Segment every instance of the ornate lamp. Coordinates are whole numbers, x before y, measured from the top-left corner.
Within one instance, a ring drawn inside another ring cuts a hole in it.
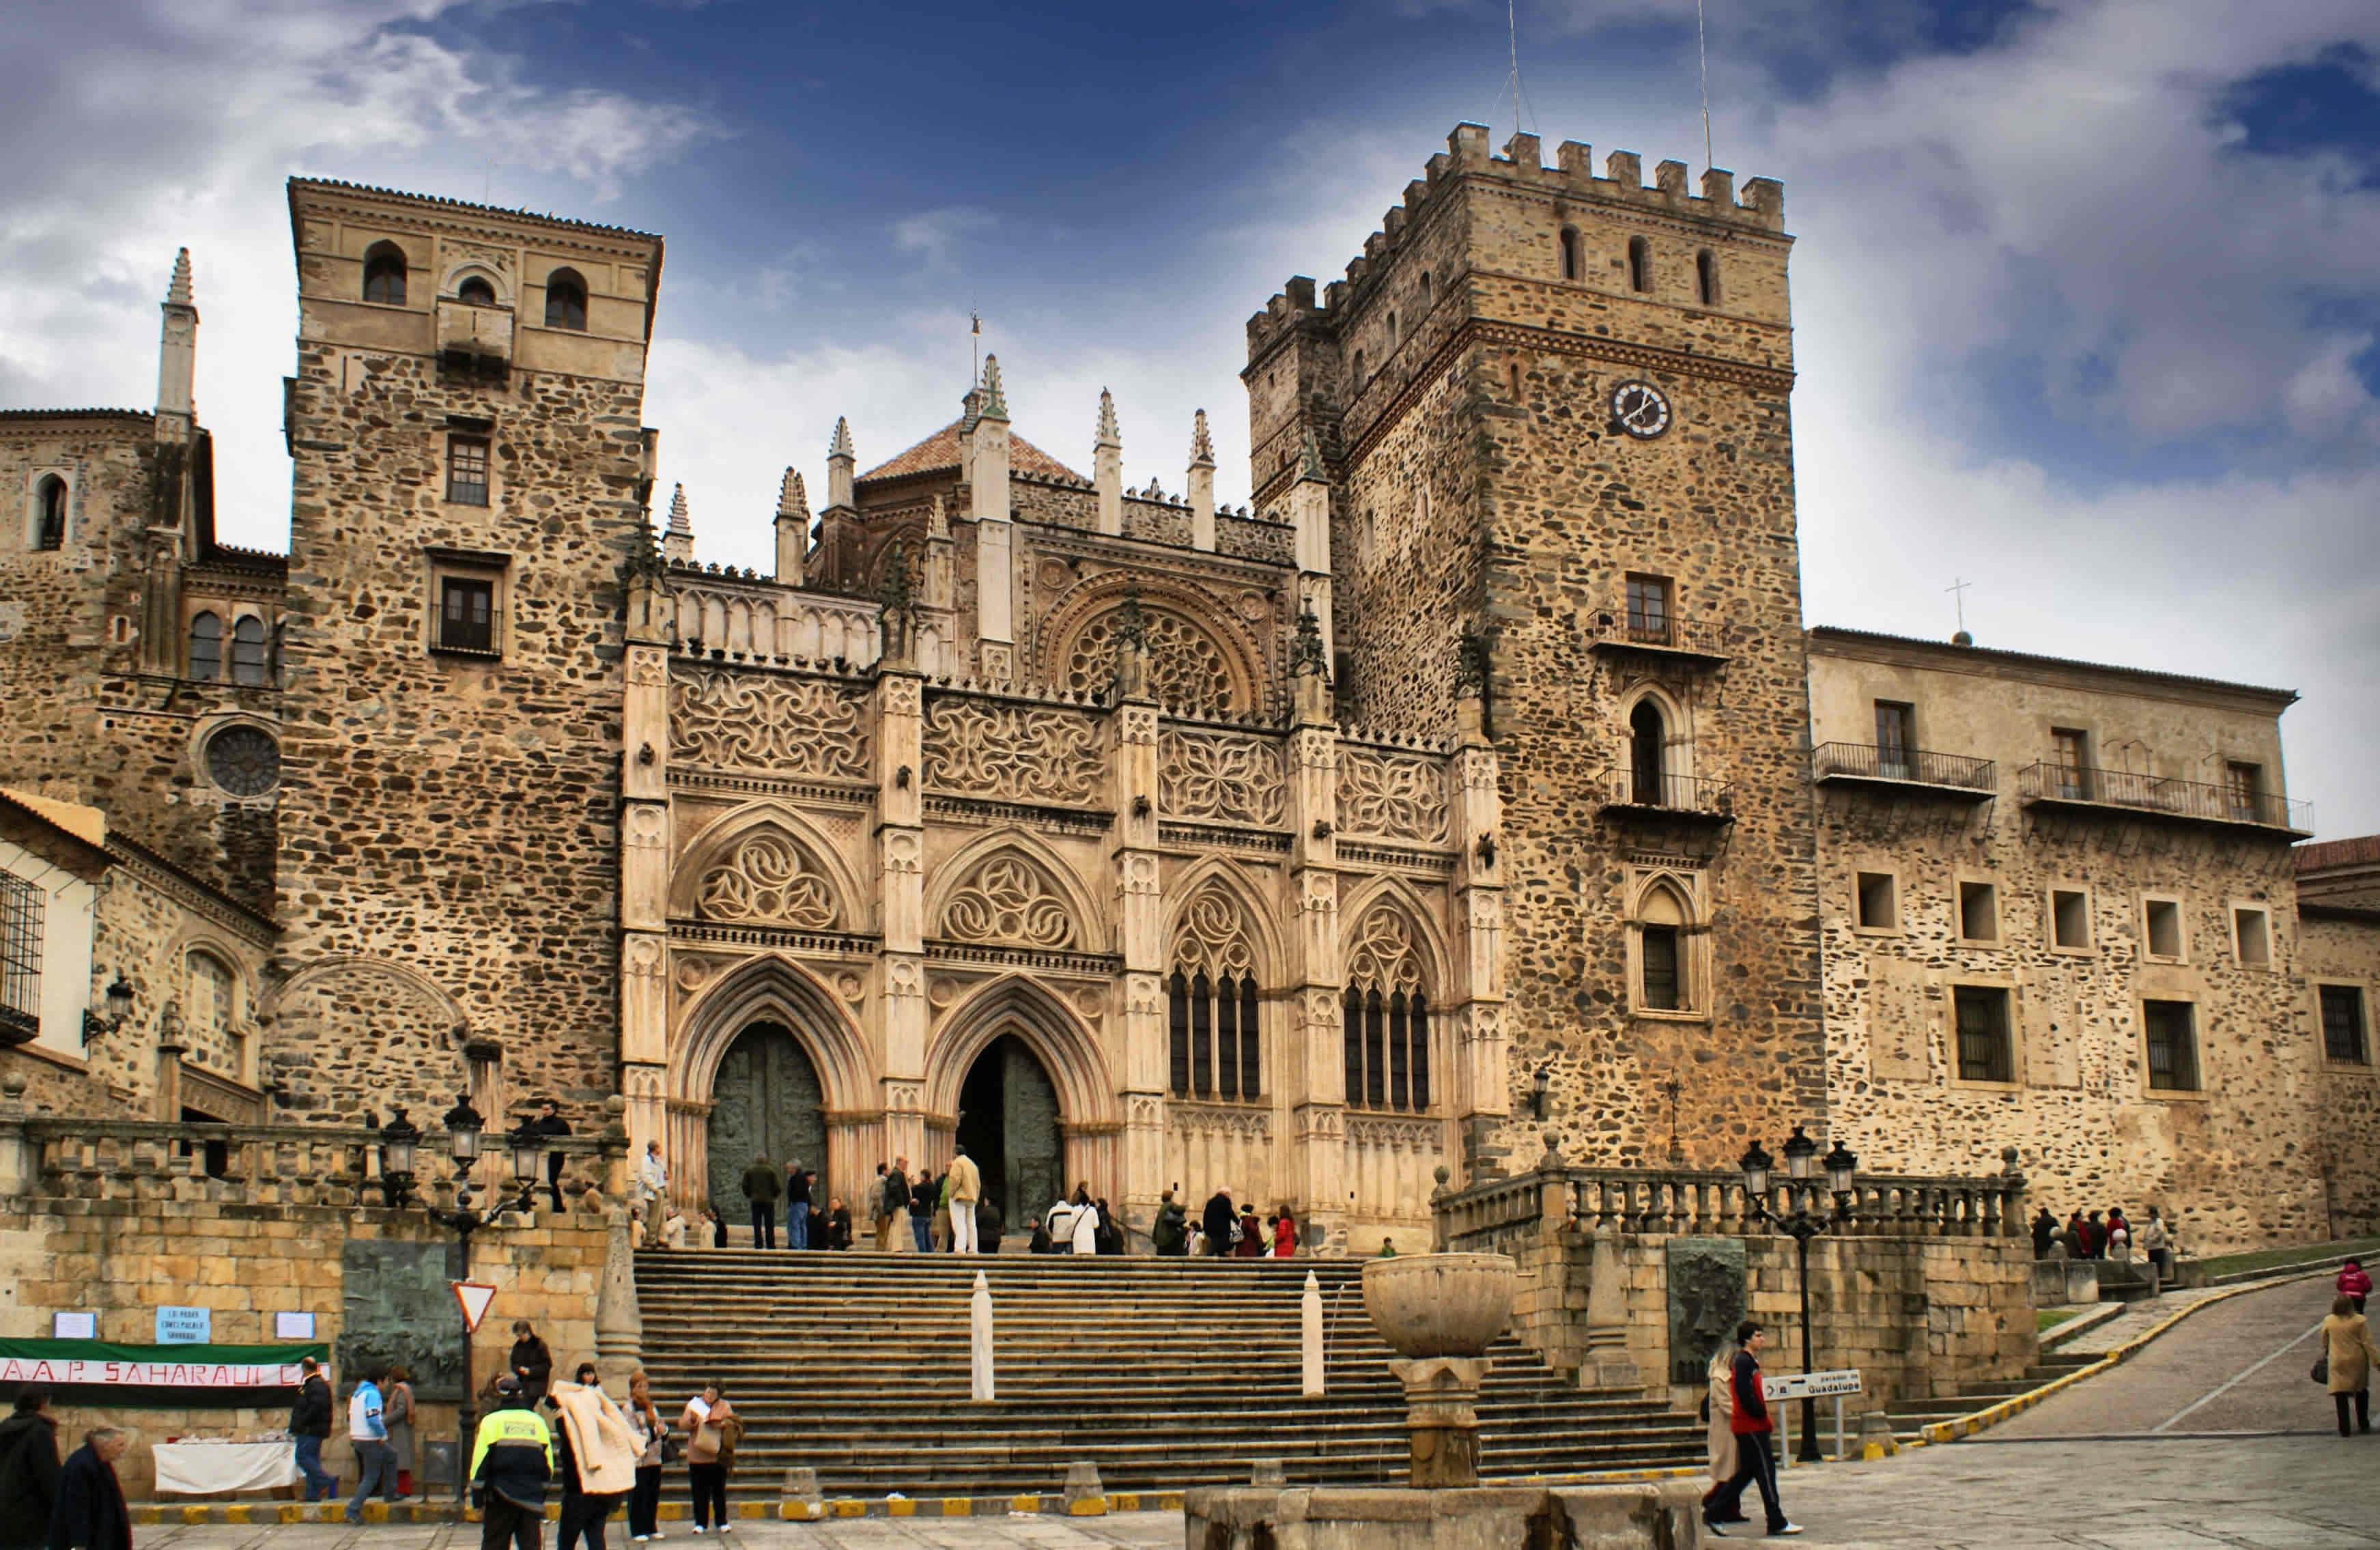
[[[420,1131],[407,1120],[405,1106],[394,1106],[391,1119],[380,1129],[382,1180],[386,1204],[393,1209],[401,1206],[413,1182]]]
[[[515,1209],[527,1213],[531,1210],[534,1187],[539,1172],[540,1159],[544,1153],[546,1138],[535,1129],[533,1120],[526,1117],[507,1136],[513,1176],[520,1190]]]
[[[1849,1196],[1853,1190],[1857,1160],[1856,1155],[1851,1152],[1838,1140],[1823,1160],[1830,1191],[1840,1198]]]
[[[1540,1121],[1544,1119],[1550,1084],[1549,1067],[1540,1066],[1535,1072],[1532,1094],[1533,1117]]]
[[[1768,1192],[1773,1159],[1755,1139],[1738,1163],[1743,1176],[1747,1197],[1755,1202],[1765,1199]]]
[[[135,991],[120,968],[115,977],[103,993],[107,1010],[104,1015],[87,1007],[83,1013],[82,1044],[87,1047],[99,1034],[118,1031],[131,1016],[135,1004]]]
[[[1808,1137],[1803,1125],[1797,1123],[1783,1148],[1789,1179],[1797,1184],[1806,1183],[1812,1177],[1814,1161],[1817,1153],[1817,1144]]]
[[[469,1102],[467,1095],[458,1094],[455,1105],[445,1114],[442,1121],[447,1132],[453,1159],[458,1167],[467,1169],[479,1156],[484,1119]]]

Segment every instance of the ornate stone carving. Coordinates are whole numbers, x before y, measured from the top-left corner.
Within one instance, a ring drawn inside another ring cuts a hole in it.
[[[1168,815],[1269,826],[1281,824],[1286,812],[1287,769],[1282,749],[1271,739],[1244,735],[1166,727],[1159,737],[1160,805]]]
[[[631,976],[642,978],[658,978],[661,973],[662,953],[662,943],[654,936],[641,934],[628,937],[625,954],[625,971]]]
[[[833,897],[814,857],[790,836],[772,829],[760,829],[743,837],[731,854],[713,865],[701,880],[697,897],[697,913],[705,920],[747,921],[809,930],[832,930],[837,918]]]
[[[865,781],[870,777],[869,738],[861,698],[835,685],[814,680],[711,670],[676,676],[671,685],[671,756],[696,765],[833,780]]]
[[[1254,976],[1256,970],[1250,934],[1241,903],[1221,885],[1210,881],[1195,894],[1183,912],[1175,933],[1172,960],[1175,967],[1186,974],[1205,973],[1212,978]]]
[[[650,848],[663,846],[666,836],[666,813],[662,804],[638,802],[630,806],[625,816],[624,842],[630,847]]]
[[[1017,705],[944,697],[928,707],[923,732],[923,778],[927,787],[965,795],[1056,804],[1096,804],[1108,770],[1095,723],[1087,715],[1055,707]]]
[[[1120,710],[1121,738],[1128,745],[1145,745],[1156,741],[1158,735],[1157,715],[1152,708],[1143,705],[1126,705]]]
[[[665,655],[662,648],[647,646],[632,646],[627,649],[627,679],[630,684],[644,687],[656,687],[666,683],[666,667]]]
[[[1402,912],[1382,903],[1369,910],[1348,940],[1345,955],[1348,983],[1376,988],[1384,995],[1398,991],[1412,992],[1422,988],[1421,958],[1413,941],[1409,923]]]
[[[895,676],[883,680],[884,710],[886,714],[914,716],[919,714],[921,702],[921,686],[916,678]]]
[[[1348,746],[1341,751],[1338,792],[1339,826],[1342,831],[1428,843],[1442,843],[1448,835],[1448,805],[1444,775],[1439,760],[1428,756],[1392,753]]]
[[[1183,615],[1145,604],[1136,609],[1148,656],[1148,689],[1153,697],[1170,707],[1204,715],[1223,716],[1243,711],[1228,653],[1210,633]],[[1061,658],[1063,686],[1077,692],[1107,690],[1115,678],[1115,658],[1127,621],[1123,606],[1097,615],[1079,629]]]
[[[1077,929],[1062,891],[1032,861],[1012,853],[991,856],[977,867],[943,906],[939,934],[954,941],[1050,949],[1073,948],[1077,943]]]
[[[1361,1145],[1414,1151],[1435,1151],[1443,1140],[1443,1128],[1439,1121],[1426,1118],[1350,1115],[1344,1123],[1347,1141]]]

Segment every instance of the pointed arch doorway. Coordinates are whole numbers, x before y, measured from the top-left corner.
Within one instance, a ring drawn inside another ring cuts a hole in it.
[[[720,1060],[712,1088],[712,1105],[707,1127],[707,1182],[709,1201],[722,1220],[734,1225],[748,1219],[748,1206],[740,1188],[743,1174],[757,1157],[767,1157],[782,1174],[795,1161],[819,1172],[825,1188],[826,1143],[822,1092],[816,1068],[790,1030],[780,1022],[756,1021],[740,1032]]]
[[[957,1139],[978,1166],[987,1197],[1001,1210],[1004,1232],[1022,1235],[1030,1217],[1047,1209],[1066,1189],[1057,1089],[1046,1068],[1022,1039],[1007,1032],[993,1040],[973,1062],[962,1086]]]

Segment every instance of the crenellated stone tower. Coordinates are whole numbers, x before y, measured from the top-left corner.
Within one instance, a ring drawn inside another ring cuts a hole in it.
[[[1248,323],[1253,472],[1258,504],[1300,517],[1328,491],[1328,552],[1300,555],[1304,595],[1328,601],[1338,704],[1350,720],[1440,736],[1454,731],[1460,677],[1483,681],[1485,724],[1500,761],[1510,916],[1502,927],[1513,1113],[1525,1117],[1541,1069],[1548,1112],[1596,1159],[1663,1161],[1674,1080],[1682,1152],[1702,1166],[1730,1163],[1744,1139],[1822,1117],[1826,1104],[1812,825],[1802,775],[1807,721],[1788,396],[1793,380],[1780,187],[1711,170],[1691,194],[1683,164],[1663,163],[1646,188],[1634,153],[1613,153],[1597,177],[1585,145],[1564,143],[1549,168],[1527,134],[1491,156],[1485,128],[1463,125],[1318,303],[1312,280],[1295,279]],[[1482,1117],[1464,1138],[1472,1164],[1518,1149],[1503,1124]]]

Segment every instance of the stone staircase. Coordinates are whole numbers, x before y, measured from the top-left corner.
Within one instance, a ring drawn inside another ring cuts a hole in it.
[[[1359,1260],[1193,1261],[1148,1257],[978,1256],[726,1251],[638,1253],[644,1363],[658,1404],[672,1416],[707,1378],[718,1378],[747,1426],[730,1495],[774,1498],[787,1467],[810,1466],[828,1495],[985,1495],[1053,1490],[1071,1461],[1093,1461],[1109,1490],[1177,1490],[1196,1484],[1245,1483],[1254,1459],[1281,1458],[1292,1484],[1402,1483],[1406,1452],[1402,1390],[1362,1310]],[[1499,1478],[1695,1465],[1703,1458],[1703,1428],[1655,1399],[1584,1395],[1510,1336],[1499,1344],[1481,1401],[1483,1475]],[[997,1402],[969,1399],[968,1307],[975,1271],[986,1271],[995,1306]],[[1327,1336],[1327,1397],[1301,1397],[1300,1295],[1309,1269],[1322,1285]]]
[[[1920,1438],[1924,1426],[1969,1415],[2041,1386],[2101,1360],[2097,1353],[2069,1355],[2046,1351],[2038,1361],[2027,1367],[2023,1378],[1968,1383],[1951,1395],[1893,1401],[1888,1412],[1897,1440],[1905,1444]]]

